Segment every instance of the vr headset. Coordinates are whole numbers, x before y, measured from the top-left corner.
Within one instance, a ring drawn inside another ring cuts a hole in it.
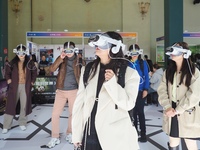
[[[64,49],[64,53],[69,54],[75,53],[78,54],[82,54],[82,50],[77,48],[73,48],[75,49]]]
[[[70,42],[68,42],[68,44],[67,48],[64,49],[64,53],[69,54],[75,53],[78,54],[82,54],[82,50],[78,50],[80,49],[73,47],[75,46],[70,46]]]
[[[136,49],[135,48],[135,44],[133,44],[133,49],[129,51],[126,52],[127,57],[128,56],[132,56],[130,57],[134,56],[141,55],[143,54],[143,49],[138,49],[140,50]]]
[[[166,48],[166,53],[164,54],[171,56],[169,55],[173,55],[177,56],[184,55],[182,56],[186,59],[190,58],[188,57],[191,56],[191,51],[187,49],[183,49],[183,47],[181,46],[173,45],[173,46]]]
[[[16,49],[13,49],[13,53],[14,53],[19,56],[24,56],[29,54],[28,50],[27,50],[26,46],[25,46],[21,44],[17,46]]]
[[[113,39],[108,36],[101,34],[97,34],[95,35],[90,37],[88,41],[89,46],[94,47],[98,47],[102,50],[110,49],[111,47],[113,48],[111,49],[112,53],[113,53],[115,54],[119,52],[121,46],[123,51],[125,50],[125,46],[122,42],[121,40],[117,40]],[[112,47],[112,45],[112,44],[115,45],[117,46]]]
[[[75,48],[73,49],[64,49],[64,53],[69,54],[74,53],[75,52]]]

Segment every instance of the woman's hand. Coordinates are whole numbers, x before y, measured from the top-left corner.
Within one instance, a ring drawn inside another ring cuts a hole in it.
[[[143,92],[142,98],[145,98],[147,96],[148,92],[149,91],[145,90]]]
[[[174,108],[169,108],[165,110],[165,115],[169,117],[174,117],[176,114],[176,110],[175,112]]]
[[[71,57],[74,55],[74,52],[70,53],[65,53],[63,48],[62,51],[60,55],[60,56],[63,60],[66,56],[70,58]]]
[[[60,55],[61,58],[64,59],[66,55],[66,52],[65,54],[64,49],[62,49],[62,51]]]
[[[111,79],[114,75],[114,72],[110,69],[106,69],[105,72],[105,80],[107,81]]]
[[[150,71],[149,73],[149,77],[150,75],[152,78],[153,72]]]
[[[82,144],[78,142],[79,143],[74,143],[74,147],[77,149],[79,146],[80,148]]]
[[[7,80],[7,84],[9,84],[13,81],[10,79],[9,79]]]

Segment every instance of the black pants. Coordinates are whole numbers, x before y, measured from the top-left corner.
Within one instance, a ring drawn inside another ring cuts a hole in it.
[[[179,133],[178,122],[177,115],[175,115],[175,116],[171,118],[171,127],[170,136],[173,137],[179,137]],[[174,102],[172,102],[172,108],[176,109],[174,108],[176,108],[176,103]]]
[[[145,98],[142,98],[143,91],[139,91],[138,94],[136,101],[136,102],[135,106],[133,110],[134,122],[135,127],[138,132],[138,118],[139,120],[139,121],[141,133],[146,133],[145,117],[144,112]]]
[[[81,150],[102,150],[101,146],[99,142],[98,136],[96,131],[95,122],[95,117],[97,109],[97,106],[98,104],[96,100],[93,108],[93,109],[91,113],[91,118],[90,122],[89,119],[87,123],[91,124],[89,125],[86,125],[85,127],[82,143]],[[90,126],[90,129],[89,127]],[[91,134],[88,134],[89,133]]]

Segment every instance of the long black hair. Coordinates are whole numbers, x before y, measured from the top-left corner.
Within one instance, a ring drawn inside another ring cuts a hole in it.
[[[108,65],[110,70],[111,68],[116,75],[117,75],[118,71],[119,68],[124,65],[127,65],[127,61],[123,59],[124,57],[123,50],[122,52],[122,47],[120,47],[119,52],[115,54],[113,53],[111,49],[115,46],[117,45],[112,44],[111,48],[110,49],[109,54],[111,58],[111,59]],[[113,39],[120,40],[123,42],[123,40],[120,34],[116,32],[112,31],[108,31],[108,32],[102,34],[108,36]],[[93,64],[91,69],[91,73],[93,74],[90,74],[91,78],[93,78],[96,72],[98,64],[100,63],[100,59],[97,55],[97,58],[92,62]]]
[[[13,64],[16,64],[18,68],[18,63],[20,60],[18,56],[16,55],[11,61],[11,66],[13,66]],[[25,57],[23,64],[23,69],[24,71],[26,67],[29,60],[29,58],[26,54]]]
[[[144,76],[144,64],[141,54],[139,54],[137,60],[138,58],[138,60],[140,67],[141,70]],[[139,45],[137,44],[132,44],[134,45],[130,45],[129,50],[130,52],[134,50],[134,49],[139,51],[140,49]],[[133,59],[131,58],[133,57],[129,56],[129,60]]]
[[[37,62],[36,56],[37,55],[33,54],[31,55],[32,59],[33,62]]]
[[[192,62],[190,57],[187,59],[183,59],[182,65],[181,66],[181,70],[180,70],[182,74],[181,75],[180,83],[179,84],[185,84],[185,86],[189,87],[191,83],[191,80],[192,76],[195,72],[195,66]],[[177,70],[177,67],[175,61],[170,61],[170,63],[166,71],[166,77],[167,81],[169,81],[172,85],[173,83],[174,75]],[[183,47],[183,49],[187,49],[189,50],[188,44],[185,42],[177,42],[178,45]],[[185,78],[186,76],[186,80],[185,83],[183,83],[184,76]]]

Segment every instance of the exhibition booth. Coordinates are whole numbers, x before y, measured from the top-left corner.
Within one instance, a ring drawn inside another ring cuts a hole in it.
[[[66,38],[66,41],[73,41],[74,38],[78,38],[82,42],[78,43],[75,43],[77,48],[82,51],[82,55],[86,63],[95,59],[95,49],[91,47],[87,44],[88,38],[96,34],[100,34],[102,32],[27,32],[26,35],[26,39],[27,47],[29,50],[30,54],[35,54],[38,62],[39,63],[42,55],[46,55],[46,59],[51,65],[60,54],[63,47],[63,43],[59,44],[38,44],[30,41],[31,38]],[[50,103],[54,101],[56,87],[55,89],[57,71],[55,71],[52,75],[42,76],[38,76],[34,85],[33,90],[33,103]],[[127,47],[133,44],[138,43],[138,33],[136,32],[119,32],[119,33],[122,37],[126,46]]]
[[[51,65],[60,54],[63,47],[63,43],[57,44],[38,44],[33,42],[32,43],[30,39],[35,38],[66,38],[66,41],[74,41],[71,39],[78,38],[79,38],[81,42],[80,43],[76,43],[76,47],[80,50],[82,50],[82,53],[83,57],[86,61],[87,62],[91,61],[95,59],[95,49],[91,47],[87,44],[88,38],[95,34],[99,34],[102,32],[27,32],[26,35],[26,44],[30,55],[31,54],[35,54],[38,62],[39,63],[42,55],[46,55],[46,59]],[[53,103],[55,98],[56,84],[56,78],[57,72],[56,70],[53,74],[45,76],[38,76],[34,85],[32,89],[32,103],[35,104]],[[6,105],[8,87],[7,83],[5,79],[1,80],[0,81],[0,113],[3,113],[5,109],[5,103]],[[123,39],[123,43],[126,45],[126,48],[133,44],[138,43],[138,33],[136,32],[119,32]]]

